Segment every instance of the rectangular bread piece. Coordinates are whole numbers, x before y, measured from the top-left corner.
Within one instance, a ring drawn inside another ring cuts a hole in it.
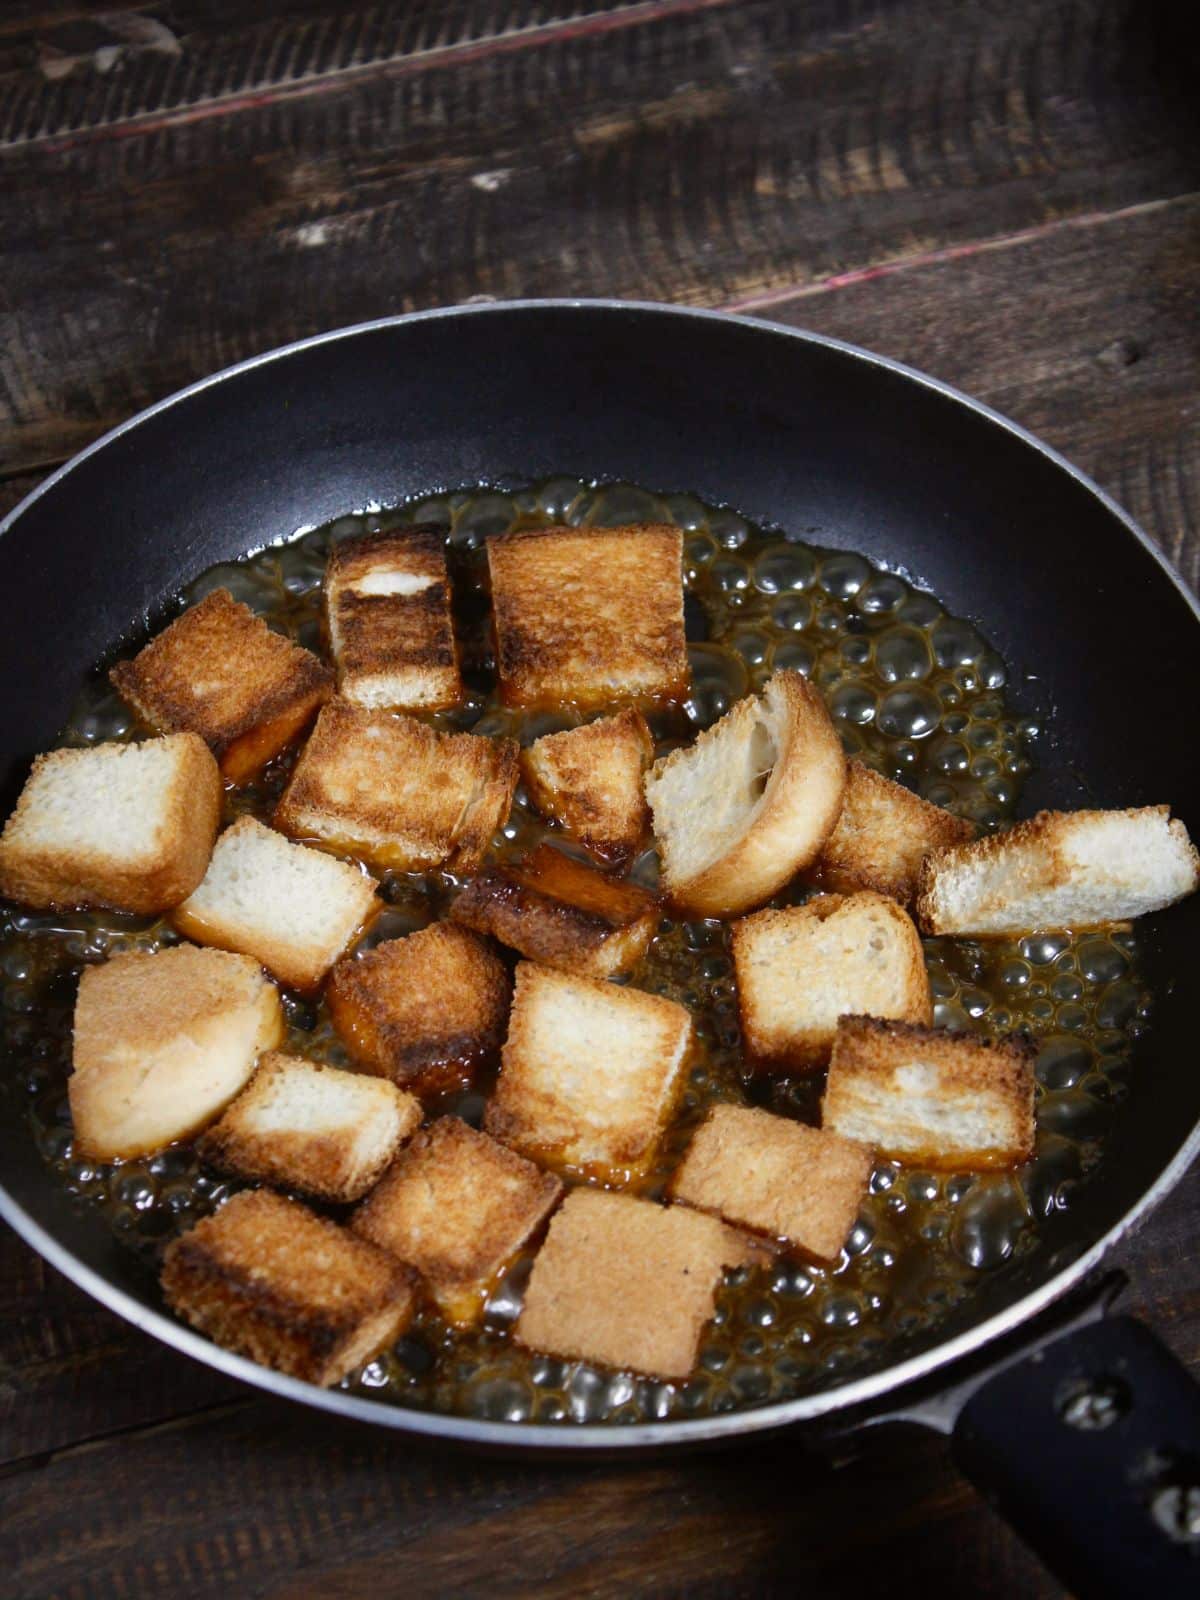
[[[129,952],[83,970],[75,1009],[73,1065],[68,1091],[78,1151],[104,1161],[150,1153],[195,1133],[215,1119],[251,1077],[259,1054],[281,1043],[285,1025],[277,991],[251,957],[182,945],[151,953]]]
[[[480,1319],[489,1293],[525,1243],[544,1221],[563,1193],[560,1180],[455,1117],[444,1117],[422,1131],[400,1154],[351,1222],[355,1232],[416,1268],[448,1323],[469,1327]]]
[[[872,1144],[884,1157],[908,1163],[956,1171],[1013,1166],[1032,1157],[1035,1133],[1033,1047],[1017,1039],[992,1040],[862,1016],[842,1017],[833,1051],[823,1106],[822,1126],[845,1136]]]
[[[922,862],[932,851],[967,842],[975,836],[975,825],[929,802],[861,762],[851,759],[847,764],[847,784],[839,817],[813,869],[814,879],[830,892],[851,893],[867,888],[890,897],[907,907],[915,898]]]
[[[180,931],[197,942],[251,954],[282,982],[303,990],[317,988],[329,969],[380,908],[375,881],[353,866],[292,841],[248,816],[243,816],[219,836],[202,884],[175,910],[174,921]]]
[[[314,655],[275,632],[248,607],[235,601],[227,590],[217,589],[182,614],[130,660],[115,663],[109,675],[115,687],[149,725],[163,732],[192,731],[204,739],[217,758],[224,778],[231,783],[243,783],[300,733],[333,689],[333,673]]]
[[[696,1367],[704,1328],[714,1314],[716,1293],[726,1268],[751,1264],[758,1258],[749,1242],[712,1217],[678,1206],[669,1208],[628,1196],[581,1188],[569,1193],[554,1218],[534,1265],[515,1333],[516,1340],[534,1350],[568,1360],[580,1359],[667,1380],[685,1379]]]
[[[468,874],[478,867],[495,833],[506,822],[518,776],[518,748],[514,741],[457,733],[442,733],[413,718],[335,701],[322,710],[274,816],[275,825],[288,834],[363,858],[377,868],[417,872],[439,868]]]
[[[264,1189],[236,1193],[218,1211],[166,1246],[160,1280],[167,1303],[181,1317],[220,1346],[273,1369],[320,1386],[333,1385],[396,1341],[411,1320],[414,1304],[414,1274],[394,1258],[297,1202]]]
[[[840,1015],[859,1011],[928,1025],[932,1020],[932,1000],[921,941],[910,918],[894,900],[868,890],[848,896],[818,895],[801,906],[761,911],[732,925],[732,944],[745,1051],[749,1061],[764,1071],[809,1070],[823,1066],[829,1059]]]
[[[422,1095],[468,1083],[476,1068],[495,1056],[505,1033],[511,987],[507,969],[490,943],[469,929],[441,921],[402,938],[386,941],[335,966],[325,993],[332,1019],[351,1056],[366,1068]]]
[[[599,978],[612,977],[629,971],[644,954],[662,917],[654,897],[631,883],[619,882],[543,842],[522,861],[484,869],[466,885],[451,909],[451,919],[491,936],[542,964]]]
[[[222,786],[216,762],[203,740],[191,732],[135,743],[105,743],[83,749],[62,749],[38,756],[0,839],[0,894],[35,907],[104,907],[147,915],[169,909],[192,891],[204,876],[219,822]]]
[[[498,1083],[484,1118],[488,1132],[539,1161],[618,1185],[644,1169],[654,1154],[679,1091],[685,1059],[693,1032],[687,1008],[658,996],[524,962],[517,966],[514,998]]]
[[[576,706],[595,707],[629,701],[648,703],[683,699],[690,681],[683,617],[682,534],[667,524],[641,524],[610,528],[558,526],[514,532],[489,539],[487,547],[497,641],[497,663],[502,697],[507,704],[528,707]]]
[[[588,852],[606,865],[619,867],[627,863],[640,846],[648,830],[649,816],[642,783],[653,759],[654,745],[646,720],[638,710],[629,708],[617,714],[542,737],[521,752],[521,771],[538,810],[561,825]]]
[[[713,1107],[693,1138],[684,1159],[671,1180],[671,1193],[678,1200],[777,1241],[818,1261],[837,1259],[855,1222],[871,1176],[873,1157],[870,1146],[754,1108],[720,1103]]]
[[[443,529],[434,525],[418,525],[345,540],[332,546],[323,589],[326,626],[337,671],[339,696],[364,707],[406,710],[448,708],[460,703],[463,693],[451,617],[450,590]]]
[[[405,1140],[415,1133],[423,1119],[419,1101],[382,1079],[346,1071],[276,1051],[263,1055],[251,1081],[200,1140],[199,1148],[204,1161],[247,1182],[272,1184],[329,1202],[348,1203],[361,1199],[376,1183]]]

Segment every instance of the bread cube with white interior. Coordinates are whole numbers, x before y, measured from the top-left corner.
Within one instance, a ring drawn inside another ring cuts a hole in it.
[[[243,816],[219,837],[202,884],[175,910],[174,921],[180,931],[197,942],[252,955],[280,980],[299,989],[312,989],[380,908],[375,881],[353,866],[292,841],[248,816]]]
[[[538,1160],[590,1177],[620,1184],[645,1168],[656,1150],[681,1085],[683,1066],[692,1035],[690,1015],[682,1005],[643,992],[525,962],[518,964],[513,1004],[497,1087],[485,1113],[485,1126],[492,1135]]]
[[[160,1280],[167,1303],[183,1319],[224,1348],[280,1372],[322,1386],[332,1385],[391,1345],[406,1328],[413,1314],[415,1275],[399,1261],[297,1202],[266,1189],[236,1193],[218,1211],[166,1246]]]
[[[480,1319],[489,1293],[531,1235],[539,1228],[562,1194],[561,1181],[455,1117],[443,1117],[421,1132],[401,1153],[351,1221],[355,1232],[415,1267],[447,1321],[463,1328]]]
[[[250,1078],[260,1053],[281,1043],[285,1025],[277,991],[251,957],[182,945],[151,953],[131,952],[118,955],[101,965],[86,967],[81,977],[74,1016],[73,1071],[67,1086],[78,1151],[104,1161],[151,1153],[176,1140],[190,1137],[216,1118]]]
[[[1032,1157],[1035,1133],[1033,1047],[1016,1038],[993,1040],[863,1016],[842,1017],[833,1049],[822,1113],[822,1127],[872,1145],[886,1158],[949,1170],[968,1170],[1012,1166]]]
[[[866,889],[882,893],[908,907],[915,896],[922,862],[932,851],[966,842],[975,836],[975,825],[931,803],[859,761],[851,760],[847,766],[847,785],[839,817],[812,869],[813,879],[828,891],[847,894]]]
[[[535,804],[544,815],[558,822],[588,852],[606,865],[623,866],[640,846],[650,821],[643,788],[644,777],[653,759],[653,740],[643,715],[631,707],[618,714],[541,737],[521,752],[521,770]]]
[[[231,784],[245,782],[298,734],[333,691],[333,674],[316,656],[273,631],[264,620],[220,588],[183,613],[132,659],[116,663],[110,671],[111,682],[147,723],[162,732],[191,731],[203,738],[217,758],[223,775]]]
[[[933,853],[922,866],[916,913],[925,932],[1002,937],[1043,928],[1082,929],[1120,923],[1166,907],[1194,892],[1200,880],[1200,860],[1182,821],[1170,819],[1169,805],[1119,810],[1046,811],[1003,832]]]
[[[796,670],[779,670],[768,681],[761,697],[744,698],[695,741],[655,763],[645,781],[668,901],[680,914],[720,918],[763,903],[815,860],[838,819],[847,778],[842,743],[818,691]]]
[[[166,910],[188,895],[204,875],[219,822],[222,786],[215,758],[197,734],[182,733],[137,743],[105,743],[82,749],[62,749],[38,756],[0,839],[0,894],[35,907],[103,907],[146,915]]]
[[[369,708],[440,710],[460,703],[463,693],[450,611],[450,588],[443,530],[435,525],[415,525],[340,541],[331,550],[323,587],[326,626],[338,676],[338,692],[343,698]]]
[[[870,890],[851,895],[818,895],[801,906],[761,911],[733,925],[732,945],[745,1051],[749,1060],[762,1070],[811,1070],[828,1062],[840,1015],[858,1011],[925,1024],[932,1022],[932,1000],[920,937],[910,918],[896,902]]]
[[[243,1180],[293,1189],[318,1199],[344,1203],[359,1200],[378,1180],[402,1144],[416,1132],[423,1118],[419,1101],[388,1082],[279,1052],[264,1054],[250,1082],[200,1140],[199,1149],[206,1162]]]

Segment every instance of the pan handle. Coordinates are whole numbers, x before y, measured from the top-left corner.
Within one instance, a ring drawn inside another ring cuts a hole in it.
[[[1068,1589],[1083,1598],[1155,1594],[1156,1600],[1200,1594],[1200,1385],[1145,1325],[1124,1315],[1103,1317],[1044,1344],[985,1379],[968,1397],[952,1430],[952,1451],[958,1468],[982,1492]]]

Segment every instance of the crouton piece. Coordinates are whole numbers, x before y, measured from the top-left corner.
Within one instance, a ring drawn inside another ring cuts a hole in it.
[[[334,701],[322,711],[275,813],[274,824],[284,832],[362,857],[377,868],[417,871],[440,868],[469,874],[478,867],[496,831],[506,822],[518,776],[516,742],[461,733],[442,733],[417,720]]]
[[[143,914],[157,913],[172,906],[191,892],[204,875],[218,826],[222,787],[216,762],[204,742],[194,734],[184,733],[136,744],[107,743],[88,748],[58,750],[38,757],[0,839],[0,894],[36,907],[104,907]]]
[[[491,538],[487,545],[497,642],[497,662],[501,694],[506,704],[528,707],[575,704],[590,708],[630,699],[645,703],[683,699],[690,680],[683,619],[682,536],[677,528],[661,523],[609,528],[559,526],[520,531]]]
[[[681,1207],[665,1207],[634,1197],[581,1188],[569,1193],[554,1218],[534,1265],[514,1335],[518,1342],[534,1350],[569,1360],[580,1359],[663,1379],[685,1379],[695,1368],[705,1324],[711,1319],[724,1269],[753,1263],[757,1258],[749,1242],[712,1217]]]
[[[200,1140],[199,1149],[206,1162],[243,1180],[283,1186],[322,1200],[345,1203],[360,1200],[378,1180],[402,1144],[416,1132],[423,1118],[419,1101],[387,1082],[276,1051],[263,1055],[251,1081]]]
[[[691,1040],[691,1019],[686,1008],[664,998],[524,962],[518,964],[513,1004],[497,1087],[485,1113],[485,1126],[492,1135],[539,1160],[585,1176],[621,1183],[644,1169],[654,1155],[681,1084],[683,1063]]]
[[[351,865],[291,841],[246,815],[220,835],[202,883],[174,912],[176,928],[194,941],[252,955],[280,980],[299,989],[313,989],[379,908],[375,881]]]
[[[399,1156],[351,1221],[354,1231],[417,1269],[446,1320],[457,1327],[469,1327],[481,1318],[487,1297],[515,1256],[557,1203],[562,1193],[561,1181],[455,1117],[444,1117],[421,1132]]]
[[[853,1226],[872,1172],[873,1156],[869,1146],[751,1107],[720,1104],[713,1106],[672,1179],[671,1192],[677,1200],[774,1239],[819,1262],[836,1260]]]
[[[487,941],[467,929],[441,921],[403,938],[385,941],[356,958],[343,960],[334,969],[325,992],[332,1020],[352,1056],[370,1070],[418,1093],[431,1093],[469,1082],[475,1068],[497,1052],[504,1034],[511,985],[506,967]]]
[[[1016,1038],[991,1040],[864,1016],[846,1016],[839,1022],[823,1105],[822,1125],[846,1137],[871,1143],[886,1158],[948,1170],[975,1170],[1016,1165],[1032,1157],[1035,1133],[1033,1047]]]
[[[74,1017],[73,1072],[67,1086],[78,1151],[97,1160],[111,1160],[149,1153],[193,1134],[215,1119],[251,1077],[259,1053],[281,1043],[285,1025],[277,991],[250,957],[183,945],[151,953],[131,952],[115,956],[102,965],[85,967],[80,982]]]
[[[780,670],[767,682],[762,696],[742,700],[692,744],[655,763],[645,782],[669,902],[683,915],[723,917],[759,905],[815,860],[838,819],[845,786],[846,763],[841,742],[818,691],[798,671]]]
[[[463,692],[450,613],[450,589],[443,532],[435,525],[418,525],[341,541],[332,548],[324,582],[325,619],[338,677],[338,692],[343,698],[369,708],[442,710],[460,703]]]
[[[926,933],[1002,936],[1044,928],[1080,929],[1115,924],[1164,908],[1193,892],[1200,881],[1200,860],[1182,821],[1170,819],[1169,805],[1122,810],[1042,813],[1003,832],[936,852],[925,860],[920,879],[916,913]]]
[[[801,906],[757,913],[733,925],[732,944],[746,1057],[762,1070],[807,1070],[827,1063],[841,1014],[862,1012],[929,1025],[932,1019],[932,1001],[920,938],[909,916],[892,900],[869,890],[848,896],[819,895]]]
[[[168,1305],[188,1323],[226,1349],[281,1372],[321,1386],[330,1386],[392,1344],[406,1328],[413,1314],[415,1274],[396,1259],[297,1202],[265,1189],[234,1194],[218,1211],[166,1246],[160,1282]]]
[[[887,895],[907,907],[915,897],[921,864],[932,851],[966,842],[975,836],[973,824],[931,803],[860,762],[852,759],[847,766],[847,785],[839,818],[815,863],[812,876],[825,890],[849,894],[866,888]]]
[[[642,781],[653,759],[653,740],[642,713],[631,708],[616,715],[542,737],[521,753],[521,770],[533,800],[543,814],[561,824],[588,852],[607,865],[623,866],[635,852],[646,834],[649,818]]]
[[[488,868],[469,882],[450,910],[453,920],[492,936],[534,961],[602,979],[626,972],[644,955],[662,916],[655,898],[635,885],[617,881],[543,843],[521,862]]]
[[[333,674],[312,654],[278,634],[225,590],[217,589],[182,614],[131,660],[115,663],[109,675],[117,690],[152,727],[164,732],[191,731],[201,736],[212,750],[227,781],[237,784],[249,778],[295,737],[332,693]]]

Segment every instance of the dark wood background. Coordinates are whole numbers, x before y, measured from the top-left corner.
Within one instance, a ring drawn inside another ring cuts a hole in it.
[[[363,5],[314,0],[173,0],[128,8],[12,0],[0,13],[0,510],[13,505],[56,464],[130,413],[211,370],[296,337],[373,316],[480,296],[613,295],[741,309],[860,342],[959,384],[1036,430],[1099,479],[1140,519],[1194,585],[1200,577],[1200,414],[1197,397],[1200,267],[1200,101],[1184,6],[1140,0],[485,0]],[[836,1460],[809,1459],[786,1437],[699,1459],[567,1468],[453,1456],[269,1403],[148,1341],[93,1305],[6,1232],[0,1249],[0,1592],[15,1596],[319,1596],[487,1594],[706,1595],[913,1593],[948,1584],[977,1595],[1055,1596],[1059,1590],[951,1470],[941,1443],[907,1432],[869,1437]],[[1200,1184],[1193,1176],[1121,1252],[1134,1308],[1153,1318],[1180,1355],[1200,1368]]]

